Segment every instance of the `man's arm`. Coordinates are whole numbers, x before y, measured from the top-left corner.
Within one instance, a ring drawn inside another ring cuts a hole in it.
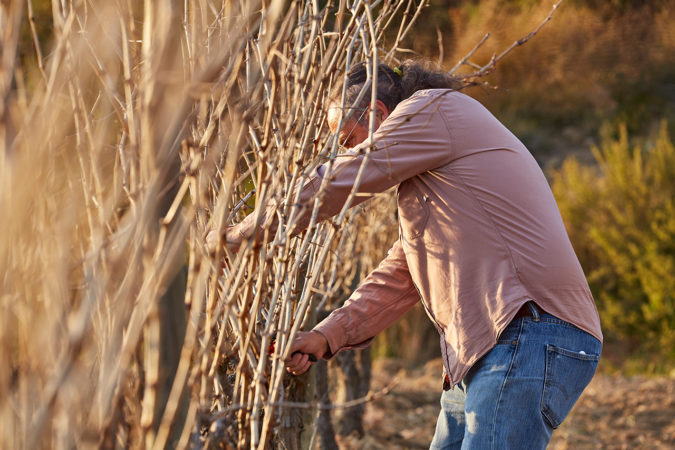
[[[338,157],[330,174],[325,174],[324,165],[315,170],[301,189],[298,202],[300,209],[291,226],[294,234],[301,232],[309,225],[314,200],[320,189],[325,176],[330,176],[322,192],[323,197],[318,214],[319,221],[338,214],[348,199],[356,180],[360,180],[357,196],[352,199],[350,206],[354,206],[368,199],[373,194],[383,192],[405,180],[448,163],[454,158],[451,138],[439,106],[442,94],[416,96],[401,103],[374,133],[375,146],[369,154],[365,169],[359,176],[369,143],[369,139],[355,147],[349,154]],[[229,229],[227,234],[240,239],[246,239],[257,233],[260,238],[265,228],[275,232],[277,224],[273,206],[267,208],[261,217],[260,226],[255,226],[256,213],[252,213],[239,224]]]
[[[390,250],[388,255],[351,296],[342,307],[334,311],[310,332],[299,332],[291,348],[291,354],[300,351],[287,362],[287,369],[296,374],[304,373],[310,366],[307,356],[309,354],[328,359],[340,351],[355,348],[362,348],[368,345],[374,336],[391,325],[414,305],[421,298],[411,278],[403,250],[399,239]]]

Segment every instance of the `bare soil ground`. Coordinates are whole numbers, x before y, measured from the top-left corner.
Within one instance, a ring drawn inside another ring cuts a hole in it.
[[[626,377],[618,375],[597,374],[561,427],[555,431],[549,448],[557,450],[568,449],[675,449],[675,377]],[[373,363],[372,391],[377,391],[389,384],[394,377],[398,378],[398,383],[389,394],[368,404],[364,420],[366,432],[363,438],[349,437],[340,439],[339,446],[346,449],[427,449],[432,436],[439,410],[441,359],[429,362],[425,366],[408,371],[400,360],[382,359]]]

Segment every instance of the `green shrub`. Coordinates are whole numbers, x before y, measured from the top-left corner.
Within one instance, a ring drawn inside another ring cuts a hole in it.
[[[617,139],[606,135],[600,147],[592,149],[597,162],[597,167],[582,166],[573,158],[568,158],[561,168],[553,173],[553,189],[573,244],[585,270],[599,309],[604,332],[608,341],[620,341],[629,348],[661,357],[650,369],[665,369],[675,363],[675,148],[663,122],[658,138],[646,149],[630,145],[625,126],[621,126]]]
[[[512,131],[518,136],[541,162],[559,161],[569,150],[580,151],[587,149],[589,141],[597,139],[597,133],[605,121],[617,125],[625,122],[632,137],[649,134],[662,117],[675,117],[675,92],[672,81],[675,77],[675,15],[668,3],[662,0],[565,0],[550,21],[525,45],[518,47],[499,62],[495,71],[483,80],[498,89],[487,89],[483,86],[466,89],[467,93],[483,103]],[[442,36],[444,67],[451,68],[462,58],[489,32],[491,36],[470,60],[482,65],[539,25],[550,12],[553,0],[432,0],[430,7],[423,10],[421,21],[425,26],[415,31],[401,47],[406,47],[435,60],[439,55],[438,27]],[[471,67],[462,67],[458,73],[473,72]]]

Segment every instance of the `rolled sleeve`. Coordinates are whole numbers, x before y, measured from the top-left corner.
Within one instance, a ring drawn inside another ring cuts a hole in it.
[[[342,307],[334,311],[313,329],[326,338],[331,352],[323,357],[328,358],[343,350],[354,348],[362,348],[368,345],[374,336],[391,325],[420,300],[420,296],[411,278],[401,244],[398,240],[391,249],[387,256],[345,303]]]
[[[324,220],[339,213],[349,197],[358,178],[358,195],[353,198],[350,206],[356,206],[375,194],[383,192],[405,180],[448,163],[454,158],[450,134],[438,101],[442,96],[453,91],[447,90],[418,91],[410,98],[400,103],[382,123],[373,136],[373,146],[368,138],[348,153],[338,156],[329,173],[324,165],[314,170],[301,188],[297,211],[290,226],[294,235],[306,229],[311,220],[313,201],[320,192],[322,196],[317,219]],[[273,213],[275,206],[267,206],[260,222],[262,226],[254,227],[254,214],[249,215],[236,229],[244,236],[251,236],[257,231],[261,237],[264,228],[275,231],[277,223]],[[365,163],[365,170],[361,171],[361,166]],[[322,183],[327,175],[327,183]]]

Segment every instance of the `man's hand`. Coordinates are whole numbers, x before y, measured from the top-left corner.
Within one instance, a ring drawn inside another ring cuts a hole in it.
[[[228,227],[228,228],[225,234],[226,240],[224,242],[231,253],[235,253],[239,248],[243,239],[236,226]],[[206,247],[209,253],[213,254],[216,251],[220,237],[223,233],[218,230],[214,229],[207,233],[205,240]]]
[[[309,359],[309,355],[311,354],[321,359],[329,350],[328,344],[326,338],[318,332],[313,331],[307,332],[298,332],[294,341],[291,347],[291,357],[285,361],[287,371],[295,375],[299,375],[305,372],[310,368],[312,363]]]

